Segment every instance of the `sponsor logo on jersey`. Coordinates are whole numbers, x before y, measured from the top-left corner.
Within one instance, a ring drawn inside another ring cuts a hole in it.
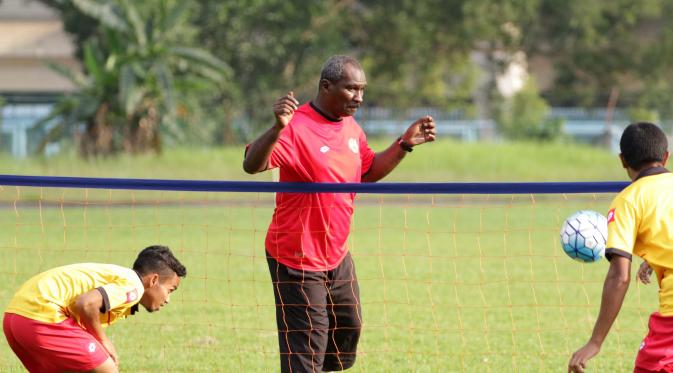
[[[613,222],[615,219],[615,210],[614,208],[610,210],[609,211],[607,215],[607,223]]]
[[[126,302],[128,303],[135,302],[138,298],[138,294],[137,289],[133,289],[133,290],[126,293]]]
[[[359,152],[359,145],[356,139],[354,138],[350,138],[348,141],[348,145],[350,149],[353,153],[358,154]]]

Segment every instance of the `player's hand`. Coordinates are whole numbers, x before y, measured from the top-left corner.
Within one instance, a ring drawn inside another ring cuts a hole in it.
[[[278,99],[273,106],[273,109],[276,120],[275,127],[280,130],[284,129],[288,124],[292,118],[296,109],[297,109],[300,103],[296,100],[292,91],[289,91],[288,94]]]
[[[649,265],[647,261],[643,261],[638,270],[636,279],[641,281],[644,284],[648,284],[651,282],[650,278],[653,271],[651,267]]]
[[[600,350],[600,346],[590,341],[584,346],[575,352],[572,356],[569,362],[568,367],[568,373],[583,373],[587,365],[588,360],[589,360],[598,354]]]
[[[425,116],[418,119],[413,123],[410,126],[402,136],[402,140],[406,143],[412,146],[434,141],[436,137],[436,127],[433,118],[429,116]]]
[[[106,338],[101,341],[101,342],[117,366],[119,366],[118,356],[115,348],[111,341]]]

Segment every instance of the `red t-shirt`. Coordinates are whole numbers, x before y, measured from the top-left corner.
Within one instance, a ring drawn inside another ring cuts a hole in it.
[[[307,103],[298,108],[288,126],[282,131],[269,159],[268,168],[280,167],[280,182],[323,182],[356,183],[361,181],[361,175],[371,167],[375,154],[368,146],[364,132],[352,117],[344,117],[339,121],[330,121]],[[347,239],[350,229],[355,193],[279,193],[276,197],[276,207],[267,233],[265,245],[268,253],[279,262],[291,268],[313,271],[322,271],[336,268],[347,253]]]

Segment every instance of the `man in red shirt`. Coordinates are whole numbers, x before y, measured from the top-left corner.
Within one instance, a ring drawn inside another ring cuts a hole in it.
[[[274,290],[282,372],[317,372],[349,369],[354,363],[361,327],[361,312],[358,285],[353,262],[346,243],[350,229],[355,193],[277,193],[275,211],[267,233],[265,247]],[[361,104],[367,82],[360,64],[350,56],[333,56],[322,67],[317,97],[311,102],[300,105],[291,92],[274,103],[275,124],[247,147],[243,169],[251,174],[279,167],[281,182],[375,182],[390,173],[414,146],[436,140],[435,122],[428,115],[413,122],[405,133],[384,151],[375,154],[368,146],[365,134],[352,116]]]

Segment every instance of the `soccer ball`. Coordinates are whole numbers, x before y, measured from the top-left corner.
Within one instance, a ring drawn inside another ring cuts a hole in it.
[[[607,234],[607,219],[598,212],[586,210],[582,210],[575,213],[566,219],[562,226],[560,233],[561,244],[565,253],[573,259],[586,263],[598,261],[604,256],[606,246]]]

